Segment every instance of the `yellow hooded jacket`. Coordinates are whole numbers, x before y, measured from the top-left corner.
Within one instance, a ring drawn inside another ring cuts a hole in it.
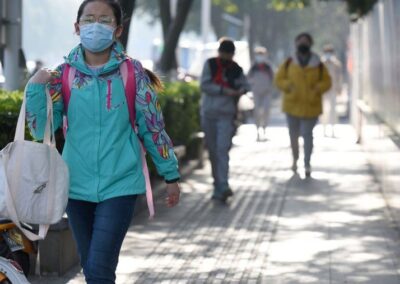
[[[322,95],[331,88],[331,79],[328,70],[322,63],[318,55],[314,54],[313,53],[309,63],[306,67],[302,67],[299,63],[296,56],[285,61],[280,67],[277,73],[274,81],[276,86],[283,92],[283,104],[282,108],[283,112],[293,116],[304,118],[314,118],[319,116],[322,112]]]

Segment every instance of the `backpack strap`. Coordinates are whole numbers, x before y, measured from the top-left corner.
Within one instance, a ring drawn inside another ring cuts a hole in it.
[[[121,63],[120,66],[120,71],[121,75],[124,85],[127,104],[129,112],[130,121],[133,129],[137,132],[137,129],[135,121],[136,119],[136,111],[135,107],[136,95],[136,80],[134,66],[130,58]]]
[[[67,115],[69,103],[71,95],[71,90],[73,82],[76,72],[76,68],[66,63],[65,66],[62,76],[62,93],[64,105],[64,111]]]
[[[324,67],[322,62],[320,62],[319,65],[319,81],[322,81],[323,77],[323,67]]]
[[[126,99],[129,112],[130,120],[132,127],[137,134],[138,132],[135,121],[136,117],[136,110],[135,106],[137,90],[136,89],[136,81],[135,70],[133,62],[129,58],[120,64],[120,71],[123,82],[124,83]],[[141,146],[141,150],[142,170],[145,180],[146,186],[146,196],[148,208],[149,209],[150,219],[154,218],[155,213],[153,197],[148,167],[146,157],[146,151],[143,143],[140,141]]]
[[[63,125],[63,129],[64,139],[66,136],[66,134],[68,126],[68,121],[67,116],[69,103],[71,95],[71,90],[75,76],[76,72],[76,68],[66,63],[63,71],[62,78],[62,94],[64,106]]]
[[[288,71],[289,67],[293,60],[292,57],[289,57],[285,62],[285,72],[287,78],[288,76]]]

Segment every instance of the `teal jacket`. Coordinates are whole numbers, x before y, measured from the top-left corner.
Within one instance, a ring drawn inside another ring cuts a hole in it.
[[[115,43],[112,48],[110,59],[100,70],[92,70],[84,63],[83,48],[79,45],[65,58],[65,62],[76,68],[76,74],[71,89],[71,96],[68,108],[68,129],[62,155],[69,168],[70,174],[70,198],[93,202],[98,202],[111,198],[120,196],[145,193],[145,183],[142,167],[140,147],[140,139],[153,160],[158,172],[167,181],[174,181],[179,179],[178,165],[173,149],[172,143],[166,132],[161,109],[156,95],[151,87],[149,78],[139,62],[132,59],[135,71],[137,92],[136,97],[136,123],[138,127],[138,135],[131,127],[122,78],[119,71],[119,65],[127,58],[120,43]],[[65,63],[57,67],[51,80],[47,85],[43,84],[29,83],[27,87],[27,114],[28,124],[32,134],[37,139],[42,139],[46,120],[46,108],[45,87],[49,89],[53,103],[55,128],[61,127],[64,108],[61,92],[61,79]]]

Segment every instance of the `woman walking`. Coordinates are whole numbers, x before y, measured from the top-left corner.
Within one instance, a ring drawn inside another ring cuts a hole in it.
[[[322,96],[331,86],[331,79],[326,67],[321,61],[318,55],[312,52],[313,39],[311,35],[307,33],[302,33],[296,37],[295,41],[296,47],[296,53],[285,61],[280,67],[275,78],[275,83],[279,89],[283,92],[283,110],[286,114],[293,157],[292,171],[297,172],[297,163],[299,156],[299,136],[303,136],[304,146],[304,164],[306,177],[311,176],[311,163],[310,163],[313,146],[313,130],[322,111]]]
[[[55,127],[61,127],[64,113],[68,120],[63,157],[69,167],[70,175],[70,191],[67,212],[74,237],[77,243],[81,265],[88,284],[115,283],[115,272],[122,243],[131,221],[137,196],[145,193],[146,189],[142,168],[141,141],[156,165],[159,174],[163,176],[167,184],[167,206],[172,207],[179,203],[180,190],[177,182],[180,177],[171,141],[164,129],[163,117],[155,92],[161,85],[159,79],[152,73],[143,69],[139,61],[131,59],[127,56],[118,40],[122,33],[122,9],[116,0],[85,0],[79,8],[75,28],[77,34],[82,42],[69,53],[64,62],[53,71],[41,70],[31,79],[27,87],[27,109],[29,125],[34,138],[42,139],[46,117],[46,102],[45,89],[48,88],[53,102]],[[128,75],[133,83],[135,94],[125,94],[129,89],[124,87],[122,64],[128,65]],[[73,73],[70,89],[65,84],[65,73],[70,77]],[[133,104],[129,104],[129,95],[135,99]],[[66,100],[68,91],[70,95]]]

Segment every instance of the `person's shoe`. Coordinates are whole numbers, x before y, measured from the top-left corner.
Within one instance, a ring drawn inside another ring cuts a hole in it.
[[[216,195],[212,195],[211,198],[211,200],[220,200],[221,198],[221,197]]]
[[[223,194],[226,198],[231,197],[235,194],[234,193],[230,188],[227,188],[224,192]]]
[[[224,195],[222,196],[217,195],[213,195],[211,198],[211,200],[218,201],[222,203],[226,203],[228,197]]]
[[[311,166],[305,166],[305,176],[307,177],[311,177]]]

